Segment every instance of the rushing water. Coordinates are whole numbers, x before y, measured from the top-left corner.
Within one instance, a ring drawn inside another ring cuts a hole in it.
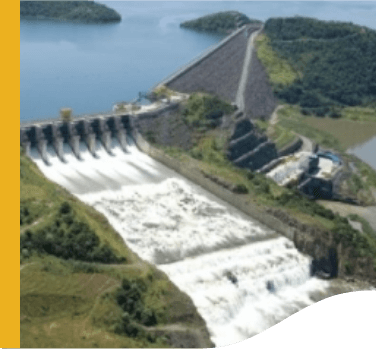
[[[316,294],[328,294],[329,282],[310,277],[309,271],[310,259],[297,251],[292,242],[258,223],[139,151],[131,141],[125,154],[114,140],[110,156],[98,141],[95,159],[82,142],[80,145],[82,161],[75,158],[68,145],[63,148],[66,163],[62,163],[49,145],[47,152],[51,165],[46,166],[35,149],[31,149],[31,156],[46,176],[104,214],[132,250],[164,271],[178,287],[189,295],[207,324],[212,339],[216,346],[231,344],[253,336],[313,302]],[[107,2],[122,14],[123,20],[120,24],[100,25],[67,24],[49,21],[21,21],[21,121],[55,115],[61,106],[71,106],[76,113],[109,110],[114,102],[135,98],[139,91],[144,91],[218,40],[221,36],[205,35],[178,28],[181,21],[221,10],[238,10],[253,18],[264,20],[273,16],[307,15],[323,19],[351,20],[374,28],[375,3],[357,2]]]
[[[184,1],[152,2],[110,1],[105,3],[119,12],[123,18],[121,23],[103,25],[62,23],[54,21],[21,21],[20,34],[20,68],[21,120],[40,119],[57,116],[59,108],[66,106],[72,107],[75,114],[109,111],[114,103],[133,99],[138,96],[138,92],[146,91],[159,81],[196,56],[203,50],[220,40],[221,36],[202,34],[178,27],[180,22],[218,11],[229,10],[238,10],[253,18],[264,20],[271,17],[302,15],[326,19],[350,21],[375,28],[376,4],[371,2],[319,2],[307,1],[297,2],[269,1],[265,2],[251,1],[218,1],[202,2]]]
[[[108,154],[98,142],[97,149],[98,158],[94,158],[81,143],[82,160],[77,160],[68,147],[64,148],[66,163],[59,161],[52,147],[47,148],[51,166],[46,166],[34,148],[30,155],[47,177],[63,186],[83,201],[91,205],[106,216],[130,248],[142,258],[156,265],[165,272],[176,285],[191,297],[199,312],[205,320],[213,342],[218,346],[232,344],[250,337],[266,329],[314,302],[311,295],[315,293],[325,294],[331,283],[310,277],[310,258],[298,252],[291,241],[268,229],[139,151],[130,141],[126,153],[113,140],[112,155]]]

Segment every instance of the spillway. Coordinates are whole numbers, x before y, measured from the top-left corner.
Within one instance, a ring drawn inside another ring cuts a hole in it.
[[[52,146],[48,145],[47,150],[50,165],[45,163],[35,148],[31,148],[29,155],[47,177],[61,185],[84,202],[91,205],[104,214],[129,247],[142,258],[152,263],[165,272],[176,285],[190,296],[207,325],[212,341],[218,346],[233,344],[259,333],[314,302],[312,294],[325,294],[331,283],[310,276],[310,258],[298,252],[291,241],[277,234],[151,158],[138,150],[130,137],[125,152],[113,137],[109,153],[98,140],[95,147],[95,156],[88,150],[85,143],[79,142],[80,159],[75,156],[67,144],[63,145],[65,163],[57,156]]]

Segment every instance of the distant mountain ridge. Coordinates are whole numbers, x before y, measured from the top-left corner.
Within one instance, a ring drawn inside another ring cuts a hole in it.
[[[63,21],[91,23],[102,23],[117,22],[121,21],[121,17],[119,13],[103,4],[99,4],[93,1],[20,1],[20,15],[21,19],[29,18],[30,19],[53,19]]]

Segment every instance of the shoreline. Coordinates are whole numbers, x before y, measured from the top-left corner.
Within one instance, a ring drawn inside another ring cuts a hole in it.
[[[375,135],[373,136],[364,142],[363,142],[356,146],[348,149],[346,151],[347,154],[354,156],[361,161],[365,163],[369,166],[372,167],[373,170],[376,171],[376,162],[374,163],[369,162],[368,159],[366,161],[365,157],[360,157],[359,151],[363,151],[366,148],[370,147],[371,142],[376,144],[376,135]]]
[[[87,20],[79,19],[77,20],[61,18],[56,17],[40,16],[20,16],[20,20],[31,21],[50,21],[63,23],[78,24],[113,24],[120,23],[122,19],[118,20],[107,21]]]
[[[45,19],[50,20],[55,20],[69,22],[92,23],[101,23],[120,22],[122,19],[120,13],[104,4],[99,3],[95,1],[67,2],[57,1],[59,2],[25,1],[21,1],[20,6],[20,19],[32,19],[41,20]]]

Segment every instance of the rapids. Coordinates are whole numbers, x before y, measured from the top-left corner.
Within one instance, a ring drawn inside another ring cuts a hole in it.
[[[127,152],[123,152],[114,139],[110,154],[97,142],[96,158],[87,150],[84,143],[80,144],[82,160],[78,160],[72,153],[68,145],[64,147],[65,164],[57,157],[52,147],[48,145],[48,155],[51,165],[47,166],[33,148],[30,153],[33,160],[48,178],[61,185],[84,202],[91,205],[104,214],[129,247],[142,258],[157,265],[183,291],[189,295],[206,323],[212,339],[216,346],[229,345],[248,338],[259,333],[314,302],[312,294],[325,293],[331,283],[310,276],[310,258],[298,252],[291,241],[277,234],[144,154],[130,140]]]

